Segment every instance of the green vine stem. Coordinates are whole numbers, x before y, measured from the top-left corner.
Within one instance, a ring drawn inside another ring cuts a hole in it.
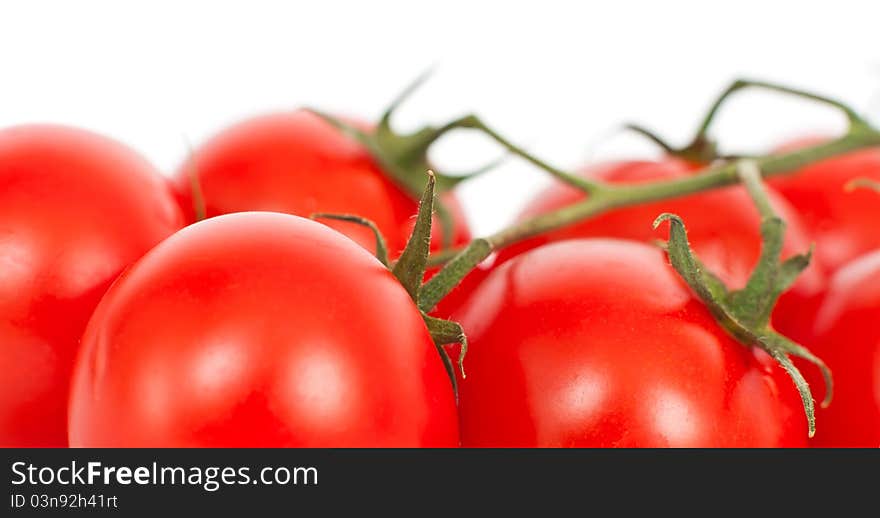
[[[670,144],[655,132],[641,125],[632,123],[624,124],[624,129],[631,131],[647,139],[661,149],[668,155],[674,156],[691,162],[700,163],[710,163],[717,159],[727,157],[720,155],[715,142],[707,138],[696,138],[687,145],[682,147],[675,147]]]
[[[529,153],[523,148],[509,140],[482,121],[478,116],[471,114],[449,122],[440,129],[445,133],[454,129],[469,129],[476,130],[484,134],[506,149],[508,153],[519,157],[536,166],[556,178],[585,192],[591,192],[600,187],[598,183],[560,169]]]
[[[740,181],[737,162],[726,162],[705,169],[688,177],[637,184],[613,185],[592,181],[584,189],[589,193],[585,200],[520,222],[483,238],[476,239],[464,248],[448,250],[432,257],[430,263],[434,265],[446,263],[445,267],[421,288],[420,301],[423,310],[429,311],[474,268],[494,251],[528,238],[554,230],[598,215],[613,209],[647,202],[680,197],[707,190],[734,184]],[[847,134],[835,140],[784,154],[758,157],[755,162],[765,178],[785,174],[822,160],[867,147],[880,146],[880,132],[863,123],[852,126]],[[519,154],[515,148],[509,151]]]
[[[709,163],[717,159],[737,159],[743,157],[720,154],[716,142],[709,134],[711,127],[723,105],[736,93],[745,89],[762,89],[809,100],[827,105],[842,112],[851,126],[868,126],[867,122],[857,113],[844,103],[838,100],[799,89],[757,80],[739,79],[734,81],[714,100],[699,126],[694,136],[687,145],[680,147],[674,147],[656,133],[638,124],[625,124],[624,128],[645,137],[670,155],[698,163]]]
[[[455,127],[474,129],[483,132],[512,154],[521,157],[556,178],[585,192],[588,196],[583,201],[524,220],[488,236],[476,239],[463,248],[449,249],[433,256],[428,260],[431,265],[445,264],[442,270],[423,286],[419,297],[420,307],[425,311],[429,311],[458,284],[465,276],[494,251],[531,237],[551,231],[598,215],[613,209],[647,202],[679,197],[740,182],[737,163],[728,161],[708,167],[688,177],[637,184],[615,185],[584,179],[553,166],[533,156],[495,131],[473,114],[447,124],[444,129]],[[872,127],[851,109],[838,101],[800,90],[758,81],[741,80],[733,83],[713,105],[700,127],[697,137],[704,136],[720,106],[732,93],[747,87],[760,87],[818,101],[838,108],[844,112],[850,122],[849,132],[837,139],[783,154],[755,157],[754,161],[764,177],[786,174],[816,162],[867,147],[880,146],[880,131]]]
[[[712,124],[715,120],[722,106],[736,93],[745,89],[761,89],[801,98],[827,105],[842,112],[849,122],[851,131],[854,126],[868,128],[869,124],[857,112],[841,101],[825,96],[799,89],[759,80],[739,79],[732,82],[714,101],[701,122],[696,133],[691,142],[685,149],[702,146],[708,142],[712,142],[708,134]]]

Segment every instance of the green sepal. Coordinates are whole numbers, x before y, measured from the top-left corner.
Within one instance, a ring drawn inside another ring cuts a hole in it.
[[[404,250],[392,268],[392,272],[408,292],[415,303],[419,305],[419,293],[426,269],[430,248],[431,235],[435,190],[435,176],[429,169],[428,174],[428,180],[421,197],[415,224],[412,233]]]
[[[810,264],[812,249],[806,254],[796,255],[783,262],[779,262],[784,240],[785,224],[780,218],[773,216],[763,220],[761,224],[762,247],[760,258],[745,287],[730,294],[730,305],[737,308],[748,326],[753,327],[764,327],[768,325],[777,300],[795,281],[800,273]]]
[[[394,112],[429,76],[425,73],[408,86],[391,104],[383,114],[373,131],[365,131],[336,117],[313,108],[306,109],[333,126],[338,130],[363,145],[388,177],[413,198],[418,198],[422,191],[424,171],[429,170],[434,171],[437,192],[447,192],[462,182],[490,171],[502,163],[508,156],[503,156],[471,171],[452,175],[439,172],[430,163],[428,155],[429,148],[441,137],[448,132],[462,127],[458,121],[453,121],[445,125],[438,127],[428,125],[410,134],[400,134],[391,128],[391,119]],[[444,249],[451,247],[454,233],[454,222],[451,213],[441,200],[435,200],[435,208],[442,231],[442,245]]]
[[[808,433],[811,438],[815,433],[815,411],[813,397],[808,384],[789,356],[799,357],[817,366],[822,373],[826,388],[823,407],[830,403],[833,393],[833,380],[830,371],[823,361],[804,348],[774,330],[770,322],[772,311],[780,295],[793,284],[797,277],[810,263],[813,248],[806,254],[796,255],[784,261],[780,261],[785,232],[785,222],[775,214],[763,184],[760,171],[754,161],[740,161],[737,171],[743,184],[761,215],[761,255],[744,288],[730,292],[715,274],[707,271],[691,249],[683,221],[677,215],[663,214],[654,222],[654,227],[667,220],[670,224],[670,235],[666,249],[672,265],[707,307],[721,327],[743,344],[761,348],[777,361],[793,381],[801,397],[808,423]]]
[[[435,176],[429,169],[427,182],[421,197],[414,227],[406,247],[400,257],[390,270],[407,291],[414,302],[418,307],[420,293],[429,255],[435,192]],[[444,346],[453,343],[461,343],[461,350],[458,360],[458,365],[464,378],[463,360],[467,350],[467,341],[461,326],[454,322],[430,316],[420,309],[420,313],[436,347],[452,384],[456,399],[458,402],[458,383],[455,374],[455,367]]]
[[[464,366],[464,360],[467,353],[468,345],[466,337],[461,326],[456,322],[449,320],[432,317],[423,312],[421,313],[435,342],[439,346],[458,343],[461,344],[461,350],[457,362],[462,378],[466,377]]]
[[[711,306],[711,301],[724,300],[728,294],[727,288],[719,278],[705,268],[701,261],[691,252],[684,223],[679,216],[669,213],[663,213],[653,223],[654,230],[665,221],[670,221],[670,238],[664,247],[673,265],[689,286],[704,300]]]
[[[688,241],[686,229],[680,217],[672,214],[662,214],[654,223],[655,228],[664,221],[670,221],[670,236],[667,246],[667,252],[673,267],[704,303],[721,327],[742,344],[761,348],[774,358],[791,378],[801,397],[808,423],[808,434],[811,438],[815,433],[815,410],[812,393],[804,377],[789,359],[789,355],[800,357],[814,364],[821,370],[826,386],[826,394],[822,405],[826,407],[832,397],[833,385],[830,371],[823,361],[804,348],[772,329],[769,322],[769,313],[779,296],[809,262],[809,255],[796,256],[779,264],[774,231],[768,227],[777,227],[777,222],[767,225],[769,232],[764,232],[764,239],[770,239],[771,243],[764,243],[761,261],[752,274],[745,288],[730,292],[720,279],[706,269],[694,254]],[[770,263],[770,257],[775,254],[775,265]]]
[[[492,250],[492,244],[487,240],[480,237],[470,242],[468,246],[446,263],[444,267],[421,287],[418,299],[420,309],[427,312],[432,310],[436,304],[459,284],[463,278],[481,262],[489,256]]]
[[[385,111],[372,131],[365,131],[329,114],[313,108],[307,109],[363,145],[383,170],[398,185],[414,198],[418,197],[422,190],[424,170],[433,169],[435,173],[438,192],[447,192],[461,182],[486,172],[499,162],[494,161],[488,165],[467,173],[452,175],[440,173],[430,164],[428,153],[430,147],[441,137],[448,132],[461,127],[456,121],[440,126],[427,125],[411,133],[403,134],[395,131],[391,125],[391,119],[398,107],[406,101],[427,79],[431,75],[429,71],[424,73],[404,89]]]
[[[376,257],[385,267],[390,269],[392,273],[406,290],[417,306],[419,294],[427,263],[429,253],[435,192],[435,178],[432,172],[428,170],[428,180],[421,197],[415,225],[407,245],[400,257],[393,266],[389,266],[387,246],[385,240],[377,226],[371,221],[363,217],[347,214],[315,213],[309,216],[313,219],[325,218],[350,222],[366,226],[372,230],[376,239]],[[463,363],[467,348],[467,340],[460,325],[451,321],[432,317],[420,310],[421,315],[438,352],[452,385],[457,405],[458,399],[458,382],[455,373],[455,365],[449,356],[444,346],[449,344],[460,343],[462,348],[457,361],[463,379],[465,375]]]
[[[457,323],[453,321],[432,317],[423,312],[421,312],[423,319],[436,346],[444,361],[444,364],[453,386],[456,396],[456,402],[458,399],[458,386],[457,379],[455,375],[455,368],[444,346],[456,343],[462,345],[457,361],[458,368],[464,380],[466,376],[464,366],[464,361],[468,347],[468,343],[462,327]]]
[[[348,214],[320,213],[314,213],[310,215],[310,219],[330,219],[349,222],[368,227],[374,234],[376,245],[375,257],[387,268],[390,264],[386,241],[380,230],[374,222],[366,218],[354,215]]]

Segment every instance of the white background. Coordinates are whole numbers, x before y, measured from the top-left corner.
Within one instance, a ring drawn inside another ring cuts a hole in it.
[[[735,2],[628,1],[582,2],[445,2],[386,1],[258,2],[5,2],[0,5],[0,126],[28,122],[56,122],[82,126],[116,137],[137,149],[169,173],[185,155],[187,139],[196,144],[231,122],[255,113],[311,105],[330,111],[374,118],[401,87],[428,66],[437,65],[435,76],[400,113],[400,127],[412,128],[420,122],[440,122],[472,110],[538,154],[568,168],[599,158],[650,155],[654,149],[632,136],[613,136],[622,121],[640,121],[682,144],[712,97],[732,79],[742,75],[786,82],[837,96],[880,120],[880,2],[739,1]],[[827,110],[765,94],[741,95],[720,119],[719,134],[728,149],[760,149],[788,136],[842,128],[842,121]],[[522,163],[513,162],[463,187],[462,195],[474,228],[483,234],[504,224],[545,178]],[[462,169],[495,157],[497,150],[472,134],[446,139],[434,154],[438,165]]]

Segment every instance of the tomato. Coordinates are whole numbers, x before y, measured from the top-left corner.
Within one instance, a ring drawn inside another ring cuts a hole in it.
[[[845,185],[855,178],[868,178],[880,182],[880,148],[870,148],[849,153],[815,163],[792,174],[772,178],[770,184],[797,210],[816,245],[816,259],[828,272],[834,272],[849,261],[867,252],[880,248],[880,233],[877,229],[877,223],[880,219],[880,204],[876,193],[868,189],[846,190]],[[823,139],[810,138],[792,142],[776,151],[792,151],[806,146],[820,143]]]
[[[806,418],[797,392],[787,375],[762,351],[741,346],[722,330],[669,265],[663,251],[639,242],[607,239],[577,239],[546,245],[512,258],[493,270],[456,316],[468,333],[470,348],[465,362],[467,374],[459,389],[462,446],[627,447],[805,446],[807,437]]]
[[[169,185],[146,160],[122,144],[84,130],[48,125],[18,126],[0,131],[0,377],[3,381],[0,396],[0,447],[62,447],[67,445],[66,411],[71,370],[78,342],[91,313],[106,289],[123,269],[184,224]]]
[[[399,188],[377,164],[365,147],[313,114],[301,110],[255,117],[230,127],[201,146],[176,174],[176,183],[181,205],[192,222],[195,217],[192,189],[192,176],[197,175],[208,217],[235,212],[256,210],[282,212],[306,217],[316,212],[347,213],[359,215],[374,222],[386,238],[393,259],[405,248],[417,209],[417,200]],[[454,223],[451,245],[467,244],[470,237],[461,207],[452,193],[445,193],[441,198],[450,211]],[[375,240],[370,230],[357,224],[339,221],[321,220],[327,225],[344,233],[369,250],[375,250]],[[432,251],[442,249],[442,227],[435,217]]]
[[[864,177],[880,181],[880,149],[865,149],[818,162],[793,173],[772,178],[768,182],[797,211],[815,246],[814,262],[830,276],[843,265],[862,254],[880,247],[880,232],[877,232],[875,223],[880,217],[880,207],[876,193],[866,189],[849,191],[845,187],[851,180]],[[819,293],[802,299],[798,303],[776,308],[775,325],[785,334],[809,346],[811,324],[815,319],[822,297]],[[805,147],[819,144],[828,139],[810,137],[793,141],[777,148],[775,152],[790,152]]]
[[[834,374],[834,399],[828,408],[819,410],[817,432],[813,440],[813,445],[825,447],[880,447],[880,327],[876,324],[880,317],[880,251],[875,251],[845,265],[831,279],[828,291],[819,308],[813,329],[814,339],[810,341],[811,350],[825,360]],[[821,382],[815,377],[807,379],[814,384]],[[805,369],[805,374],[813,374]]]
[[[284,214],[251,212],[208,219],[184,229],[159,245],[121,276],[101,302],[87,328],[75,370],[70,407],[70,441],[72,446],[249,447],[458,446],[456,408],[451,383],[420,315],[404,288],[378,260],[348,239],[316,222]]]

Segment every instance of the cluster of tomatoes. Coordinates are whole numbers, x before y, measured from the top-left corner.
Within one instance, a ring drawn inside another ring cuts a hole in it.
[[[315,212],[355,214],[373,222],[387,241],[392,261],[406,246],[419,204],[361,142],[309,111],[257,117],[223,131],[196,150],[169,181],[126,146],[90,132],[58,126],[20,126],[0,133],[0,446],[316,447],[379,446],[807,446],[803,406],[787,375],[764,352],[741,345],[726,333],[672,268],[650,223],[662,212],[676,213],[687,223],[691,245],[706,266],[732,287],[743,286],[761,251],[760,218],[743,187],[732,186],[674,199],[621,208],[505,248],[474,270],[432,313],[460,323],[471,343],[455,390],[419,310],[405,288],[375,256],[377,242],[371,229],[348,221],[307,219]],[[880,325],[880,194],[843,189],[854,177],[880,179],[880,149],[867,149],[823,161],[770,182],[772,204],[789,224],[783,256],[816,248],[813,264],[781,299],[772,317],[775,327],[824,358],[835,374],[835,402],[818,414],[815,445],[880,446]],[[706,165],[671,156],[655,161],[625,161],[587,166],[582,175],[609,183],[634,183],[687,177]],[[471,237],[452,189],[439,196],[451,216],[451,225],[434,225],[430,250],[467,243]],[[529,218],[579,201],[585,194],[561,183],[538,195],[520,217]]]

